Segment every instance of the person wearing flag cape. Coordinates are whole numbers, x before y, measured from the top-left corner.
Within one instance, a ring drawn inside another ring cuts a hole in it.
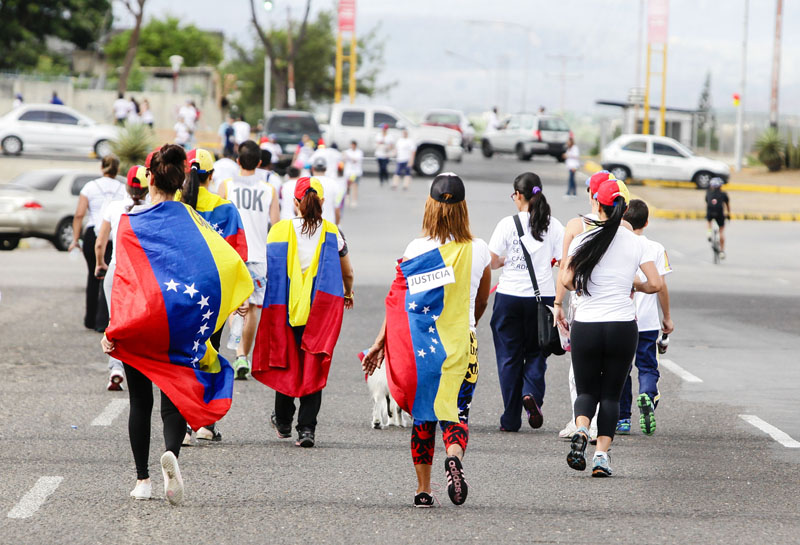
[[[390,391],[398,405],[414,417],[411,447],[418,483],[414,503],[415,507],[433,507],[431,480],[436,424],[440,424],[446,449],[445,470],[449,497],[456,506],[466,502],[468,490],[464,477],[462,460],[467,446],[469,409],[479,373],[475,328],[488,303],[491,278],[489,249],[484,241],[471,236],[463,181],[456,174],[446,173],[434,178],[425,207],[422,236],[409,243],[397,268],[397,276],[386,299],[386,318],[377,339],[362,360],[364,371],[371,375],[385,360]]]
[[[267,240],[267,279],[266,294],[254,348],[252,377],[275,390],[275,406],[271,421],[281,439],[289,438],[295,411],[295,398],[300,398],[297,425],[297,447],[314,447],[317,418],[321,405],[322,391],[326,384],[334,349],[340,333],[344,309],[353,307],[353,273],[346,244],[336,225],[322,218],[322,207],[326,196],[322,183],[315,177],[297,179],[294,191],[294,204],[299,215],[295,218],[280,221],[270,229]]]
[[[184,492],[178,458],[187,423],[195,429],[215,422],[226,414],[231,405],[233,386],[233,368],[211,345],[209,337],[223,325],[228,315],[240,307],[253,291],[252,281],[240,256],[197,212],[185,204],[174,200],[175,192],[183,185],[186,154],[180,146],[166,145],[152,155],[149,170],[149,185],[152,206],[142,211],[122,214],[117,232],[116,266],[111,297],[111,321],[101,342],[103,349],[124,363],[130,397],[129,433],[138,479],[131,496],[137,499],[150,499],[152,488],[148,468],[150,440],[150,422],[153,403],[152,382],[161,389],[161,412],[166,450],[160,459],[166,497],[171,504],[181,504]]]

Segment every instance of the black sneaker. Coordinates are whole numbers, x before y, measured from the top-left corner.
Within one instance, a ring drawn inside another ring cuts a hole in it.
[[[522,400],[523,406],[527,412],[529,425],[534,429],[542,428],[543,423],[543,415],[539,407],[532,395],[525,395]]]
[[[273,412],[270,418],[271,423],[273,427],[276,431],[279,439],[285,439],[291,437],[291,425],[281,425],[277,422],[277,418],[275,413]]]
[[[586,467],[585,452],[588,441],[588,431],[584,428],[580,428],[573,436],[571,442],[571,449],[567,457],[568,464],[571,468],[582,472]]]
[[[434,498],[429,494],[425,492],[421,492],[416,494],[414,500],[414,506],[418,508],[430,508],[434,507]]]
[[[307,448],[314,447],[315,442],[314,433],[310,430],[300,430],[298,433],[298,439],[295,444],[300,447]]]
[[[445,461],[445,468],[448,494],[454,505],[462,505],[466,500],[468,492],[468,487],[463,475],[463,467],[461,462],[457,456],[448,456]]]

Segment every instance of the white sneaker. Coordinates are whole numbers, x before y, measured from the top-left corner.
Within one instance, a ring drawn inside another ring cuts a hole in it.
[[[186,429],[186,433],[184,438],[182,442],[182,446],[186,446],[189,447],[193,446],[192,437],[192,428],[187,425]]]
[[[564,439],[571,439],[577,430],[577,427],[574,421],[569,421],[564,429],[559,432],[559,438]]]
[[[219,432],[215,430],[213,431],[205,427],[202,427],[197,430],[196,435],[197,439],[200,440],[215,442],[221,441],[222,436]]]
[[[595,427],[590,427],[590,441],[596,441],[597,439],[597,428]]]
[[[182,502],[184,494],[184,487],[177,458],[171,451],[167,451],[161,457],[160,461],[162,469],[162,474],[164,479],[165,495],[167,500],[173,505],[178,505]]]
[[[151,499],[152,491],[152,481],[142,481],[138,482],[134,489],[130,492],[130,496],[137,500],[147,500]]]

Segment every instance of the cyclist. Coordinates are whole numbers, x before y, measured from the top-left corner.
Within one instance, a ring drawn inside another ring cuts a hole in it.
[[[707,206],[706,213],[706,217],[708,224],[708,240],[712,241],[712,221],[715,221],[719,227],[720,247],[720,258],[725,259],[725,224],[726,218],[730,221],[730,204],[728,194],[720,189],[724,181],[720,177],[715,177],[710,180],[709,188],[705,197]]]

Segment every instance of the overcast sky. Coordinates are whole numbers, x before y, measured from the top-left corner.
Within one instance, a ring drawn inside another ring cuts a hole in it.
[[[595,99],[625,101],[629,88],[636,86],[638,0],[357,0],[357,31],[364,32],[379,24],[386,45],[383,80],[398,83],[387,95],[375,99],[415,113],[431,107],[452,107],[478,112],[496,104],[508,112],[545,106],[554,111],[560,106],[562,62],[553,56],[567,55],[565,109],[580,112],[596,112]],[[695,108],[706,72],[711,71],[714,107],[725,109],[732,107],[731,95],[739,89],[744,0],[670,0],[667,106]],[[769,103],[776,0],[750,0],[747,91],[747,111],[768,111]],[[223,31],[228,38],[251,43],[254,38],[250,23],[249,0],[192,0],[192,9],[178,11],[173,0],[146,0],[146,18],[173,14],[202,28]],[[780,103],[780,114],[800,115],[800,32],[800,3],[784,2]],[[264,11],[260,19],[266,24],[269,16],[285,20],[287,6],[299,18],[305,0],[277,0],[270,16]],[[131,25],[131,19],[115,1],[116,25]],[[336,0],[312,0],[313,10],[335,8]],[[526,49],[529,63],[526,100],[523,105]],[[659,98],[660,82],[654,77],[654,104]]]

